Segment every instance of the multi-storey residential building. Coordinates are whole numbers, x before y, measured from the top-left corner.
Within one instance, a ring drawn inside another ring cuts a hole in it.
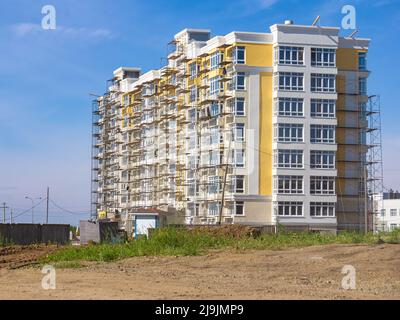
[[[210,30],[185,29],[176,35],[170,45],[172,49],[165,67],[142,74],[136,68],[120,68],[114,72],[114,77],[105,96],[96,100],[94,142],[94,212],[119,217],[125,222],[133,212],[141,209],[155,208],[173,213],[186,223],[229,223],[307,225],[325,229],[349,228],[360,229],[363,223],[363,182],[366,148],[365,135],[367,125],[365,105],[367,101],[366,82],[368,75],[366,60],[369,40],[339,37],[339,28],[295,25],[289,23],[272,25],[270,33],[233,32],[225,36],[210,37]]]

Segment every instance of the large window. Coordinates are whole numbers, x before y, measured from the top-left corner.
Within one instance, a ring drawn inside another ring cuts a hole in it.
[[[336,90],[336,76],[332,74],[311,74],[311,91],[314,92],[323,92],[334,93]]]
[[[245,165],[245,150],[241,149],[237,149],[232,151],[232,162],[235,167],[239,168],[243,168]]]
[[[315,151],[311,151],[310,158],[310,163],[311,169],[335,169],[335,154],[337,154],[333,151],[317,151],[313,150]]]
[[[210,150],[208,154],[208,161],[209,165],[214,166],[219,165],[223,163],[223,151],[219,150]]]
[[[335,143],[335,126],[331,125],[311,125],[311,137],[310,142],[313,143]]]
[[[321,202],[313,202],[311,203],[310,204],[310,213],[311,217],[335,217],[335,203]]]
[[[222,104],[217,102],[215,102],[210,105],[210,115],[211,117],[215,117],[219,115],[220,115],[222,108]]]
[[[244,202],[242,201],[237,201],[235,202],[234,211],[235,215],[239,216],[243,216],[244,214]]]
[[[218,51],[214,53],[213,53],[210,58],[210,70],[213,70],[219,68],[222,61],[223,61],[224,57],[223,53],[219,51]]]
[[[303,168],[303,151],[301,150],[278,150],[277,154],[275,154],[275,166],[279,168]]]
[[[279,116],[290,116],[295,117],[304,116],[304,99],[296,98],[278,98],[276,99],[275,100],[275,114]]]
[[[303,176],[277,176],[275,180],[275,188],[278,194],[302,194],[304,193],[303,186]]]
[[[192,63],[192,65],[191,63],[189,67],[190,75],[190,79],[193,79],[197,77],[197,69],[198,71],[197,63]]]
[[[303,134],[303,125],[301,124],[278,124],[276,125],[275,126],[275,140],[279,142],[302,142],[304,141]]]
[[[210,94],[212,95],[220,92],[223,91],[223,85],[220,80],[220,77],[214,77],[210,79]]]
[[[286,216],[303,216],[303,203],[301,202],[278,202],[276,206],[276,214],[283,217]]]
[[[311,117],[320,118],[335,118],[336,116],[336,102],[335,100],[319,99],[311,99]]]
[[[220,127],[212,127],[209,129],[210,135],[210,145],[219,144],[223,139],[223,135],[221,129],[220,131]]]
[[[232,192],[235,193],[240,193],[240,194],[244,193],[245,188],[244,183],[244,176],[242,175],[237,175],[232,177]]]
[[[304,89],[304,74],[302,73],[286,72],[280,72],[275,75],[275,88],[276,86],[279,90],[298,91],[303,91]]]
[[[367,69],[367,53],[365,52],[359,52],[358,56],[358,60],[359,70],[362,71],[366,71]]]
[[[208,178],[208,193],[211,194],[216,194],[222,191],[222,187],[221,178],[220,176],[211,176],[209,177]]]
[[[334,49],[322,48],[312,48],[311,51],[311,65],[315,67],[335,67],[336,65],[336,50]]]
[[[219,215],[220,207],[220,203],[218,202],[212,202],[208,204],[208,214],[211,216],[217,216]]]
[[[310,193],[313,195],[334,195],[335,193],[335,178],[333,177],[317,176],[311,176],[310,179]]]
[[[235,64],[245,64],[245,47],[243,46],[237,46],[239,47],[235,47],[232,52],[232,59]]]
[[[198,94],[197,88],[196,86],[192,86],[190,89],[190,98],[189,96],[190,102],[193,102],[197,100],[197,92]]]
[[[230,100],[231,112],[236,116],[245,116],[245,98],[235,98]]]
[[[238,142],[244,142],[245,140],[245,124],[241,123],[235,123],[233,126],[233,141]]]
[[[246,87],[245,82],[246,76],[244,72],[237,72],[232,79],[231,90],[245,90]]]
[[[359,94],[362,95],[367,95],[367,78],[359,78]]]
[[[275,50],[278,55],[275,61],[278,61],[279,64],[292,65],[303,65],[304,63],[304,48],[302,47],[285,46],[281,46]]]

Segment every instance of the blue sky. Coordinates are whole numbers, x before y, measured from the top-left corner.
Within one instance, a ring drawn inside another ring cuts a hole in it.
[[[398,93],[397,80],[399,65],[400,0],[357,1],[325,0],[318,1],[280,0],[181,1],[87,0],[40,1],[34,0],[1,0],[0,11],[0,202],[5,201],[18,214],[31,206],[25,196],[44,197],[46,186],[51,186],[51,198],[59,205],[74,212],[83,212],[79,215],[68,214],[51,205],[50,222],[62,222],[76,224],[79,219],[88,217],[90,189],[90,144],[91,120],[89,92],[104,93],[106,80],[112,77],[112,71],[120,66],[139,66],[144,71],[160,67],[161,59],[167,52],[166,44],[179,31],[187,27],[212,29],[213,35],[226,34],[232,31],[244,31],[269,32],[269,26],[290,19],[299,24],[311,24],[317,15],[321,15],[321,25],[341,26],[341,7],[346,4],[355,5],[357,12],[357,26],[360,30],[359,36],[372,38],[369,59],[369,68],[373,71],[369,83],[369,94],[381,94],[385,165],[385,186],[400,189],[400,169],[397,164],[400,154],[400,142],[398,131],[400,108],[396,97]],[[55,5],[57,16],[57,30],[45,30],[40,29],[42,17],[41,9],[45,5]],[[43,221],[45,207],[42,203],[35,210],[38,221]],[[29,221],[30,214],[19,216],[17,222]],[[342,35],[349,35],[349,31],[344,30]]]

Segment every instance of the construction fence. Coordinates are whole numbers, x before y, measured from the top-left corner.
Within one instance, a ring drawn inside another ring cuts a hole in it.
[[[30,245],[33,244],[57,244],[64,245],[68,243],[69,239],[70,225],[60,225],[48,224],[44,225],[36,224],[0,224],[0,244]]]

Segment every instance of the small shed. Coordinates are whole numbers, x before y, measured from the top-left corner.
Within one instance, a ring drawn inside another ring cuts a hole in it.
[[[156,209],[138,209],[131,213],[133,218],[134,226],[134,237],[136,238],[139,236],[149,236],[149,229],[153,229],[163,227],[166,225],[168,212]]]

